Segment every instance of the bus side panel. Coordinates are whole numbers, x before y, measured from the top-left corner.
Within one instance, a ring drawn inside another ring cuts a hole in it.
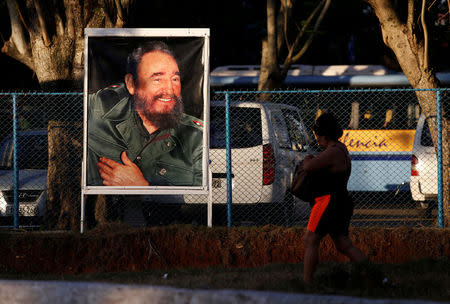
[[[410,168],[411,156],[414,139],[415,130],[344,130],[344,134],[341,140],[347,147],[350,153],[352,161],[352,172],[348,186],[348,191],[378,192],[395,191],[400,190],[409,191],[408,183],[410,178]]]
[[[411,153],[409,152],[388,154],[372,152],[373,153],[359,154],[351,153],[352,165],[352,172],[349,180],[348,187],[348,191],[371,191],[378,192],[402,190],[409,190],[408,184],[410,176],[410,168]]]

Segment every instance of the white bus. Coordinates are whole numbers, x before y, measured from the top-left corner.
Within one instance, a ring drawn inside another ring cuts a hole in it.
[[[353,167],[348,187],[351,192],[369,193],[410,195],[409,186],[412,150],[416,126],[420,115],[420,108],[414,90],[408,89],[409,84],[403,73],[392,71],[378,65],[331,65],[327,66],[293,65],[289,72],[282,90],[284,93],[275,94],[280,98],[280,102],[296,106],[300,109],[307,124],[311,126],[314,120],[321,111],[330,111],[338,118],[345,130],[341,139],[347,146],[351,154]],[[259,76],[259,66],[223,66],[212,70],[210,80],[212,92],[223,91],[231,91],[231,96],[243,90],[256,90]],[[450,84],[450,73],[436,73],[442,84],[446,85]],[[404,89],[392,90],[396,88]]]

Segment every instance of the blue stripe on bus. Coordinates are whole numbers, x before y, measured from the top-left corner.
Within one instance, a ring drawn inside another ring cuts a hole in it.
[[[369,160],[376,161],[410,161],[411,159],[411,155],[391,155],[387,154],[385,155],[351,155],[351,160],[360,161],[371,161]]]

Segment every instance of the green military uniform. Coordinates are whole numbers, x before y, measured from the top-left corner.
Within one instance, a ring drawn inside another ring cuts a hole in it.
[[[99,173],[97,164],[100,157],[106,157],[122,164],[120,156],[122,152],[126,151],[128,156],[140,169],[150,185],[197,186],[202,185],[202,154],[203,122],[195,117],[183,114],[181,122],[177,127],[171,129],[159,130],[151,134],[148,133],[133,106],[133,99],[123,84],[108,87],[89,96],[88,109],[87,185],[102,185],[102,181]]]

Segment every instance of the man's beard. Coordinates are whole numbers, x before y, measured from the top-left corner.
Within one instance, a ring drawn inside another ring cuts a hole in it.
[[[182,98],[174,95],[170,96],[175,102],[173,108],[168,112],[159,112],[154,109],[154,105],[158,102],[157,99],[163,97],[163,94],[157,95],[152,98],[153,99],[148,99],[144,96],[140,95],[136,92],[134,99],[135,109],[149,121],[153,125],[159,129],[166,129],[175,127],[179,125],[181,121],[182,115],[184,110]]]

